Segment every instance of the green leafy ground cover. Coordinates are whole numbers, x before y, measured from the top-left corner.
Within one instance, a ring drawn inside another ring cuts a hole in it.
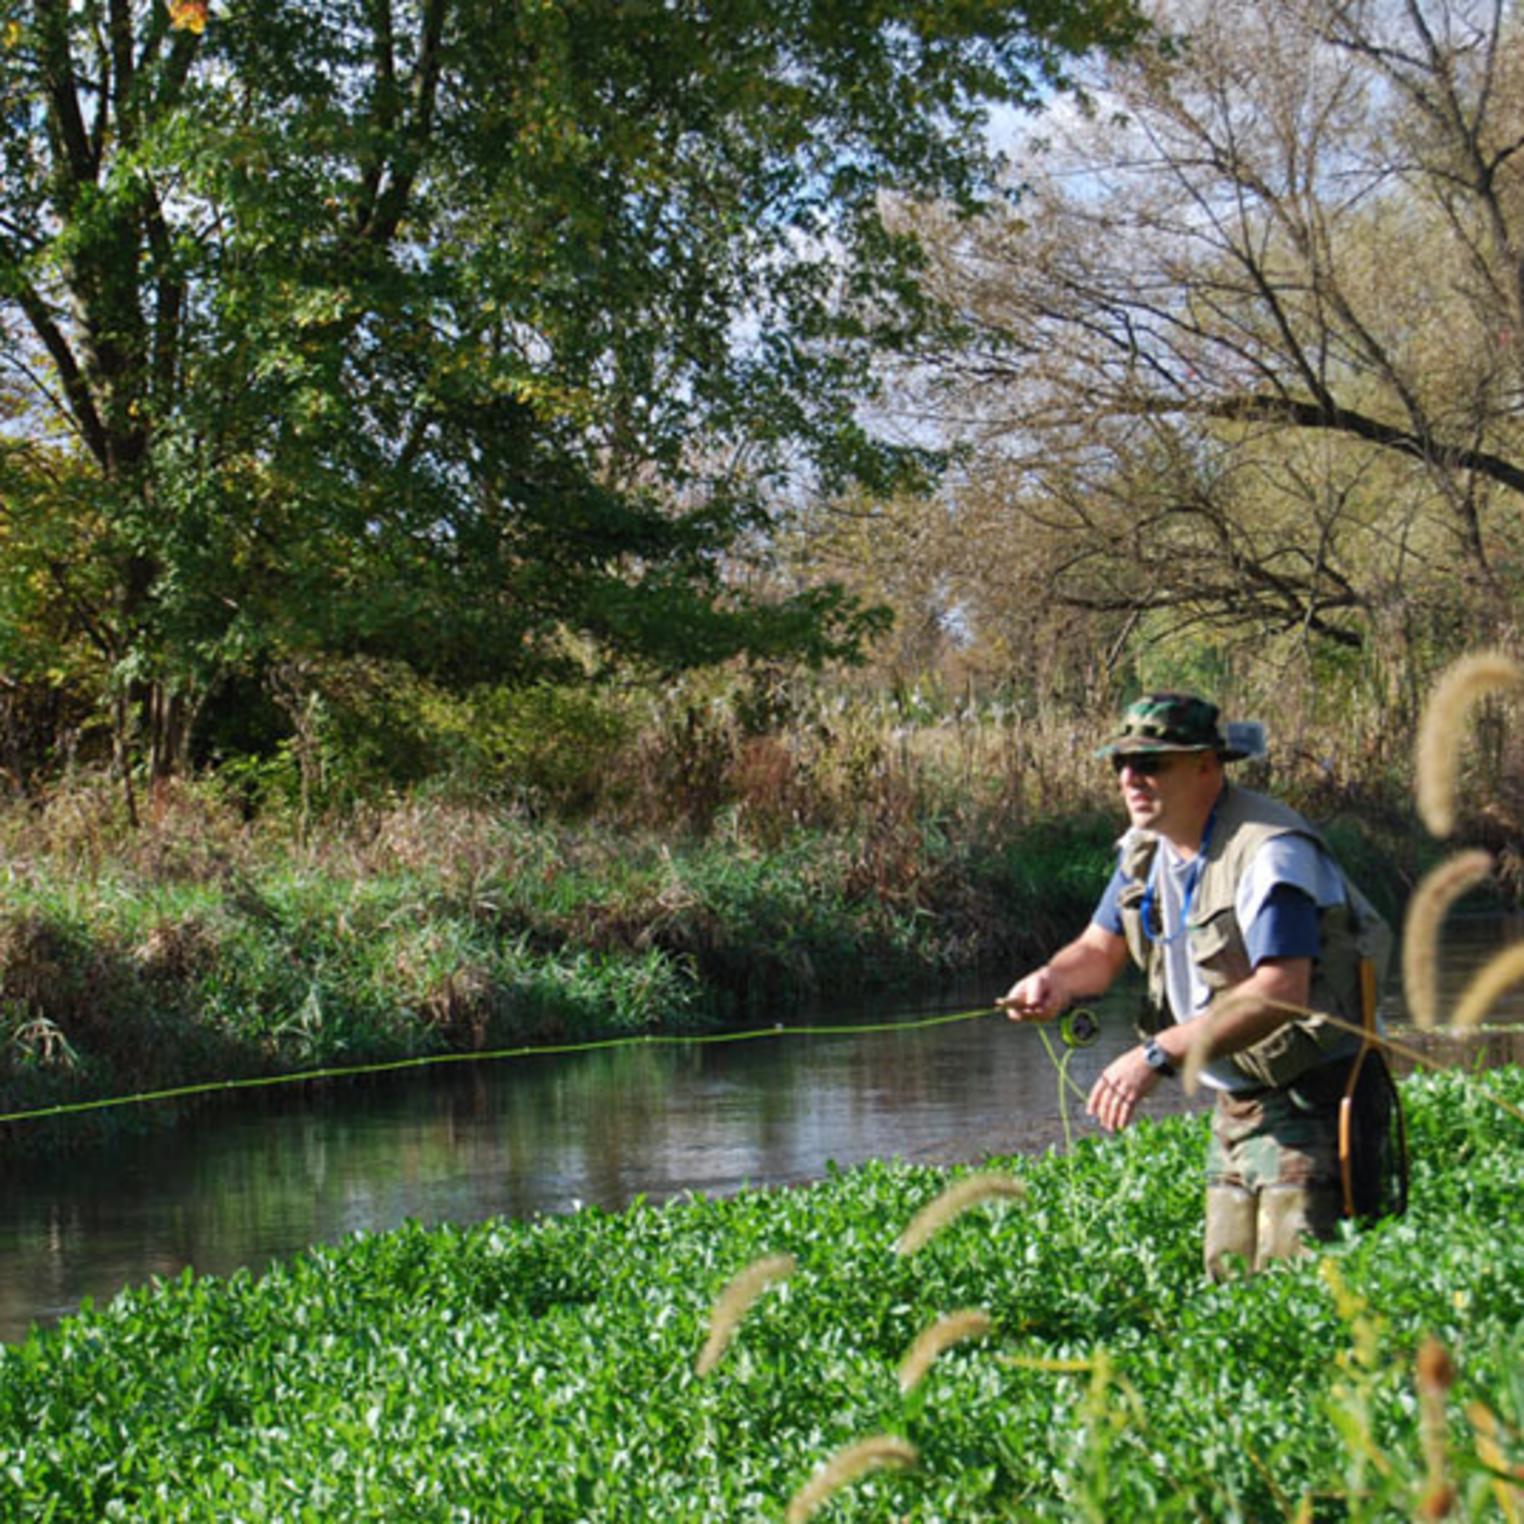
[[[1519,1517],[1524,1460],[1524,1257],[1516,1217],[1524,1192],[1524,1123],[1481,1095],[1481,1079],[1452,1071],[1406,1085],[1414,1152],[1414,1204],[1409,1214],[1250,1281],[1208,1287],[1199,1273],[1201,1119],[1174,1118],[1056,1155],[1002,1162],[1028,1184],[1025,1200],[973,1206],[908,1257],[891,1247],[910,1216],[948,1184],[946,1173],[891,1161],[838,1173],[816,1186],[518,1223],[394,1231],[308,1252],[259,1277],[192,1278],[134,1291],[0,1354],[0,1517],[24,1519],[740,1520],[781,1518],[789,1498],[840,1446],[869,1434],[901,1434],[920,1451],[914,1470],[877,1473],[829,1501],[821,1519],[1375,1519],[1415,1517],[1443,1473],[1453,1517]],[[714,1296],[749,1261],[780,1252],[798,1257],[794,1276],[759,1296],[712,1374],[693,1371]],[[965,1307],[989,1313],[989,1336],[948,1348],[907,1396],[895,1379],[905,1349],[935,1317]],[[1415,1388],[1415,1355],[1428,1337],[1442,1341],[1456,1374],[1426,1418]],[[1524,1070],[1483,1077],[1517,1107],[1524,1099]]]

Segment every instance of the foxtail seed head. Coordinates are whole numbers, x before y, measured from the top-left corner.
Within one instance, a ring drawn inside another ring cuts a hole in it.
[[[708,1337],[695,1365],[696,1375],[705,1376],[718,1364],[734,1331],[754,1301],[768,1285],[792,1275],[797,1263],[794,1255],[782,1254],[758,1258],[733,1277],[713,1304],[710,1315]]]
[[[1440,926],[1451,905],[1463,893],[1490,876],[1494,862],[1490,854],[1479,849],[1458,853],[1432,869],[1420,882],[1409,901],[1402,942],[1403,989],[1408,1012],[1416,1027],[1428,1030],[1435,1025],[1438,1013],[1438,943]]]
[[[1011,1175],[992,1172],[985,1172],[968,1176],[956,1182],[915,1214],[896,1243],[896,1252],[906,1255],[916,1252],[942,1227],[969,1207],[981,1201],[998,1197],[1018,1199],[1025,1195],[1026,1188],[1023,1182]]]
[[[1524,689],[1524,667],[1502,652],[1486,651],[1463,656],[1443,673],[1430,695],[1421,720],[1415,753],[1416,799],[1418,811],[1430,833],[1437,837],[1447,836],[1454,826],[1454,795],[1459,766],[1459,741],[1473,703],[1488,693]]]
[[[836,1453],[791,1499],[785,1517],[785,1524],[803,1524],[836,1491],[871,1470],[888,1466],[907,1468],[918,1464],[919,1453],[913,1445],[898,1436],[880,1435],[856,1441]]]
[[[988,1335],[992,1325],[989,1315],[978,1309],[964,1309],[940,1317],[925,1328],[908,1349],[899,1366],[898,1380],[901,1393],[907,1393],[913,1389],[941,1352],[955,1343]]]
[[[1480,969],[1467,986],[1454,1010],[1450,1024],[1452,1028],[1462,1030],[1478,1025],[1505,991],[1524,979],[1524,941],[1504,949]]]
[[[1418,1518],[1425,1520],[1441,1519],[1449,1514],[1456,1500],[1456,1493],[1448,1477],[1448,1433],[1446,1413],[1446,1397],[1455,1380],[1455,1370],[1447,1350],[1438,1340],[1428,1337],[1420,1348],[1417,1361],[1416,1384],[1419,1401],[1420,1438],[1425,1460],[1426,1473],[1424,1489],[1417,1512]]]

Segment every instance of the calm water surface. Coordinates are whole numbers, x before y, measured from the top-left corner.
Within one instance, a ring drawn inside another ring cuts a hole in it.
[[[1073,1093],[1064,1093],[1039,1033],[992,1015],[941,1027],[770,1038],[718,1045],[655,1046],[446,1066],[406,1075],[228,1097],[172,1132],[118,1143],[105,1156],[9,1167],[0,1191],[0,1339],[13,1340],[121,1287],[184,1270],[222,1275],[362,1230],[385,1230],[411,1218],[427,1224],[569,1211],[584,1203],[615,1209],[635,1200],[799,1182],[878,1156],[946,1164],[1050,1147],[1093,1131]],[[1103,1037],[1069,1059],[1069,1074],[1083,1091],[1128,1039],[1126,1003],[1106,1005]],[[1455,988],[1506,933],[1490,926],[1452,944],[1444,981]],[[1486,1061],[1524,1061],[1524,1028],[1494,1033],[1481,1041]],[[1442,1062],[1471,1061],[1479,1046],[1435,1040],[1427,1046]],[[1168,1086],[1149,1099],[1151,1112],[1197,1106]],[[1523,1002],[1498,1014],[1509,1024],[1524,1017]],[[992,991],[980,991],[950,1009],[965,1008]],[[931,1011],[894,1012],[903,1023]]]

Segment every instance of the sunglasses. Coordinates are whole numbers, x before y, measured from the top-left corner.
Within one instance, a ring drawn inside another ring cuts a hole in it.
[[[1125,768],[1129,768],[1135,775],[1152,777],[1157,776],[1167,768],[1172,758],[1171,753],[1161,752],[1143,752],[1139,753],[1113,753],[1110,759],[1114,773],[1120,775]]]

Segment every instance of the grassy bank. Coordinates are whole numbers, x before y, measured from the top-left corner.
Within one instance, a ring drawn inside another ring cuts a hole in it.
[[[471,751],[468,771],[399,794],[344,751],[322,769],[324,812],[312,813],[290,756],[163,787],[129,828],[117,785],[87,775],[0,811],[0,1113],[206,1082],[518,1045],[776,1020],[804,1004],[928,993],[945,981],[987,974],[990,991],[1084,923],[1104,877],[1119,816],[1111,774],[1092,754],[1109,717],[926,703],[916,698],[774,700],[791,718],[762,731],[745,693],[722,688],[630,714],[604,694],[520,715],[504,735],[535,738],[535,749],[508,748],[515,775],[537,781],[516,794],[492,793],[493,768]],[[1340,858],[1394,921],[1428,851],[1390,766],[1361,783],[1289,745],[1276,772],[1258,762],[1239,770],[1251,786],[1269,785],[1327,825]],[[159,1107],[42,1125],[0,1123],[0,1150],[65,1146],[169,1114]],[[1492,816],[1472,815],[1464,834],[1496,848],[1511,888],[1517,862]]]
[[[535,822],[515,813],[420,802],[366,815],[319,837],[260,834],[188,795],[157,829],[111,838],[18,836],[8,846],[0,910],[0,1111],[193,1083],[448,1052],[775,1019],[803,1003],[918,991],[981,966],[1004,972],[1082,920],[1104,872],[1113,822],[1098,814],[1000,839],[963,835],[920,820],[862,832],[803,826],[759,836],[723,820],[708,832],[668,836],[602,825]],[[62,1137],[27,1122],[0,1129],[0,1147]]]
[[[0,1513],[19,1519],[773,1519],[827,1457],[863,1435],[898,1435],[920,1454],[913,1470],[881,1473],[836,1496],[821,1519],[1271,1519],[1514,1518],[1524,1506],[1524,1257],[1515,1216],[1524,1182],[1524,1125],[1483,1098],[1475,1078],[1451,1072],[1406,1085],[1415,1165],[1410,1214],[1251,1281],[1209,1288],[1199,1277],[1201,1121],[1179,1118],[1080,1146],[1071,1156],[1007,1161],[1026,1198],[973,1205],[910,1256],[892,1251],[898,1233],[948,1182],[941,1172],[889,1162],[841,1173],[811,1188],[469,1228],[407,1229],[308,1252],[257,1279],[184,1279],[136,1291],[0,1354]],[[710,1375],[694,1374],[712,1301],[731,1276],[761,1255],[793,1254],[798,1267],[754,1302]],[[916,1335],[955,1308],[985,1312],[989,1331],[948,1348],[906,1393],[895,1376]],[[1524,1104],[1524,1072],[1504,1069],[1485,1082]]]

